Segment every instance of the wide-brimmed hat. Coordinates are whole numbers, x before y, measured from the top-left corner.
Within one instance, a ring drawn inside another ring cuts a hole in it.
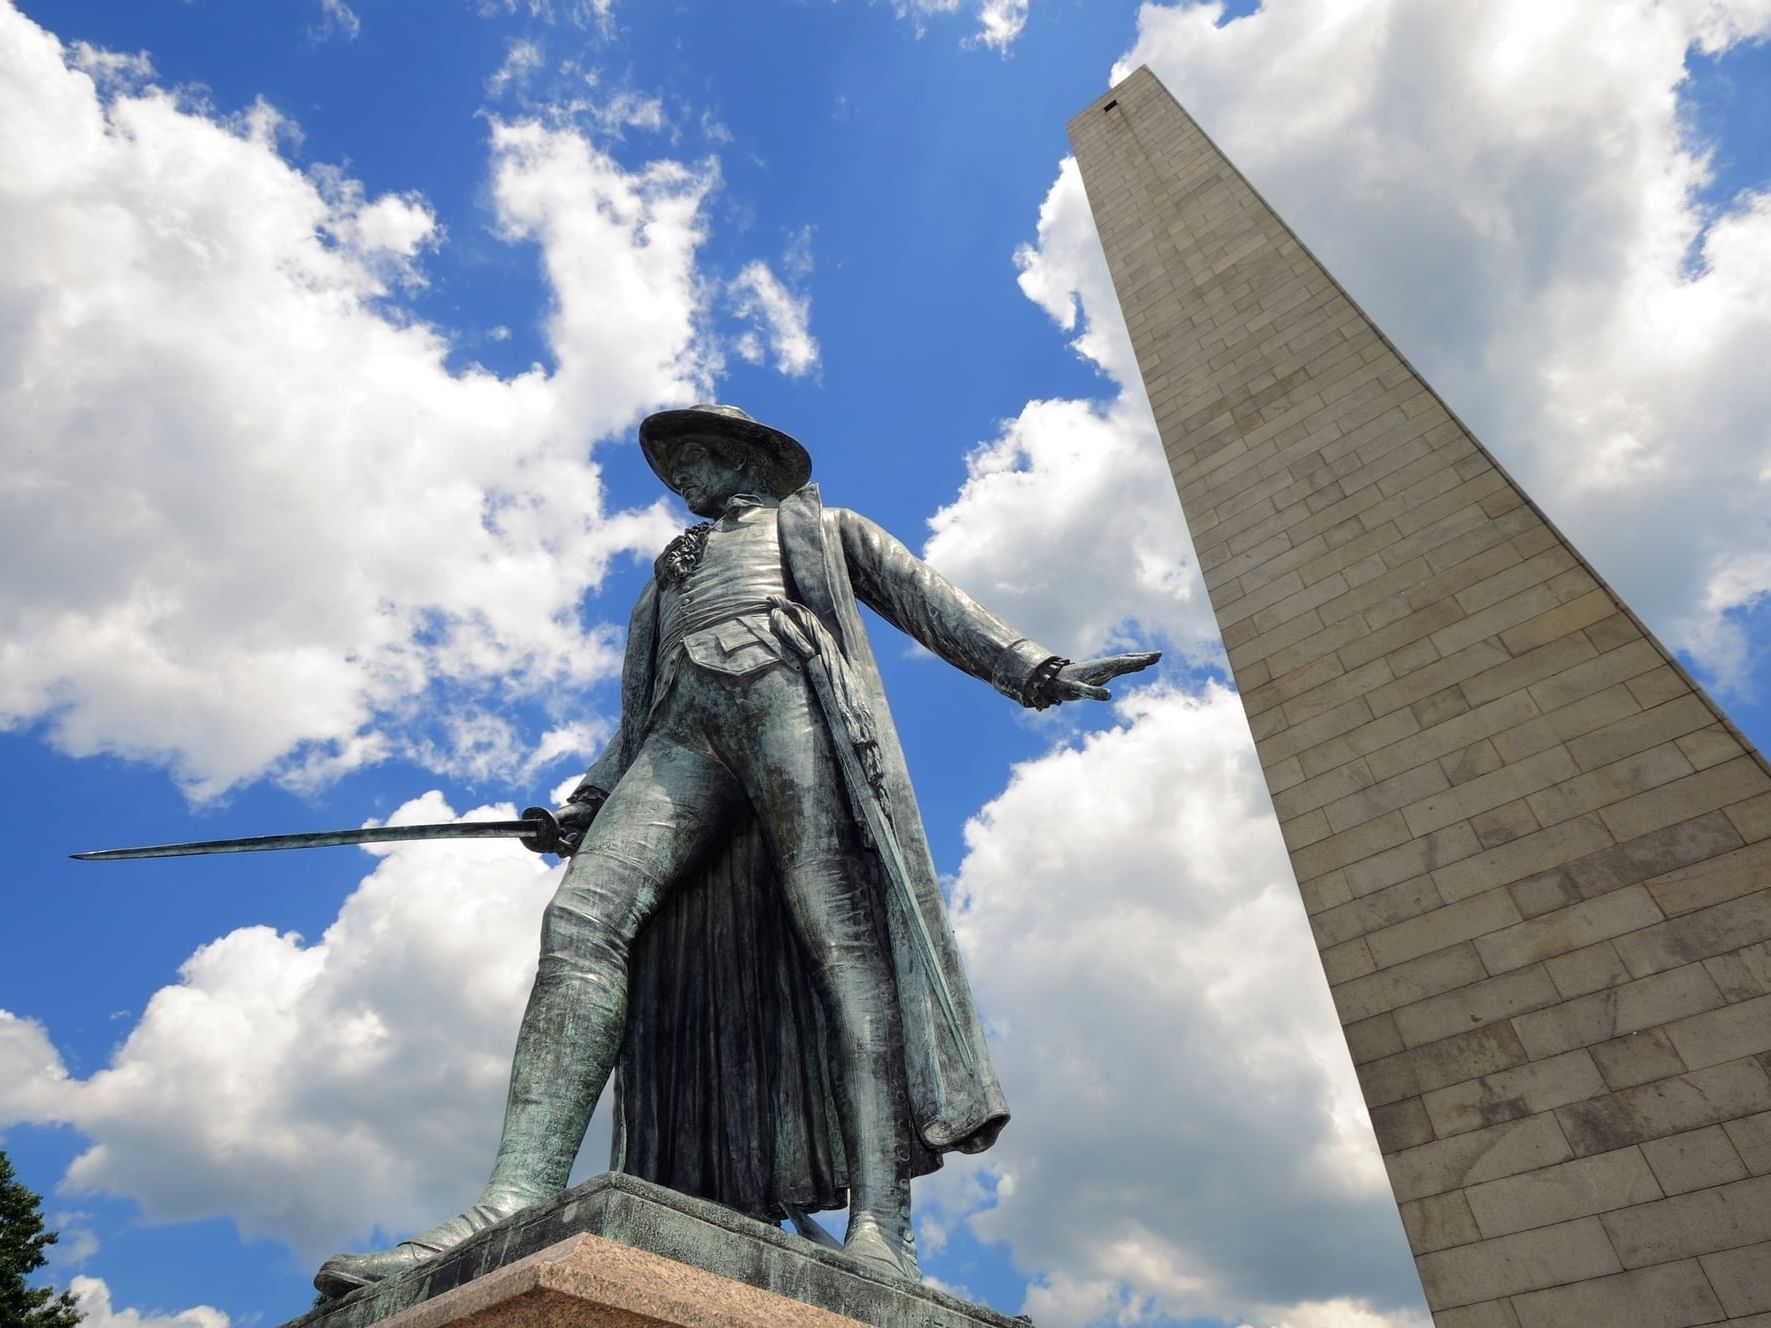
[[[807,484],[813,466],[808,451],[790,435],[759,422],[734,405],[704,404],[652,414],[640,423],[639,438],[648,463],[666,486],[675,489],[671,473],[674,453],[680,444],[695,438],[709,438],[741,444],[763,463],[773,487],[773,496],[783,498]]]

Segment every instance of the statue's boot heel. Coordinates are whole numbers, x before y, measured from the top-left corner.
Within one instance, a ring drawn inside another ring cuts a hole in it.
[[[851,1215],[843,1247],[844,1252],[890,1274],[915,1280],[920,1279],[912,1232],[906,1215],[857,1212]]]
[[[914,1281],[921,1281],[911,1217],[911,1195],[908,1168],[908,1126],[900,1122],[896,1129],[880,1129],[872,1136],[873,1144],[859,1159],[857,1184],[850,1189],[850,1213],[843,1246],[845,1252],[891,1274]]]
[[[338,1298],[366,1285],[400,1275],[426,1263],[518,1210],[521,1205],[501,1206],[482,1202],[463,1214],[387,1250],[355,1254],[338,1254],[325,1261],[315,1275],[314,1285],[321,1294],[329,1298]]]

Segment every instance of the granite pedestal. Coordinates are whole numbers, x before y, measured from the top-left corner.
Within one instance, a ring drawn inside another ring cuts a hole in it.
[[[715,1205],[618,1173],[608,1173],[500,1223],[411,1273],[361,1290],[294,1319],[284,1328],[439,1328],[442,1324],[517,1325],[527,1328],[566,1323],[604,1328],[650,1325],[672,1328],[737,1328],[750,1324],[800,1328],[843,1328],[856,1323],[878,1328],[1031,1328],[1027,1318],[1011,1318],[911,1280],[886,1274],[841,1253]]]

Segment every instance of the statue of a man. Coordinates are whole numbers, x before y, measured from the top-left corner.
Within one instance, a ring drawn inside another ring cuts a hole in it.
[[[943,1152],[987,1149],[1008,1117],[949,926],[907,773],[856,604],[863,603],[944,659],[1028,707],[1109,695],[1100,684],[1155,662],[1152,652],[1071,663],[1017,633],[856,512],[822,506],[800,443],[727,405],[655,413],[639,432],[650,465],[703,521],[670,543],[632,614],[623,676],[621,727],[557,816],[576,848],[543,921],[538,974],[519,1030],[502,1136],[488,1185],[469,1211],[386,1251],[329,1258],[315,1284],[331,1295],[407,1270],[565,1187],[594,1106],[616,1071],[614,1167],[770,1220],[848,1204],[847,1252],[894,1273],[916,1277],[909,1180],[938,1166]]]

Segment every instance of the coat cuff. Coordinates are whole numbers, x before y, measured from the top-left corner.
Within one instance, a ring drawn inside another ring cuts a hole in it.
[[[999,692],[1025,707],[1042,708],[1038,697],[1032,695],[1043,665],[1057,657],[1039,643],[1023,638],[1003,648],[993,669],[990,681]]]

